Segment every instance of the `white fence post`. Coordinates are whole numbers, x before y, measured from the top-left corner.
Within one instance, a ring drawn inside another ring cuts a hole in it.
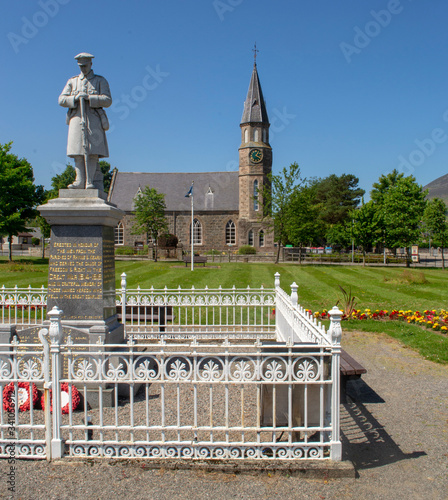
[[[278,271],[277,274],[276,272],[274,276],[275,278],[275,287],[276,289],[280,287],[280,274]]]
[[[291,302],[293,307],[297,307],[298,303],[298,292],[297,294],[298,288],[298,286],[294,281],[292,285],[291,283]]]
[[[126,297],[127,279],[127,274],[123,272],[121,275],[121,299],[122,307],[122,315],[124,319],[125,317]]]
[[[280,273],[276,272],[274,276],[275,280],[274,279],[275,295],[275,303],[274,307],[275,313],[274,319],[275,323],[275,328],[277,342],[280,338],[280,318],[279,313],[280,315],[279,302],[280,279]]]
[[[342,446],[340,438],[340,364],[341,344],[340,344],[342,333],[341,322],[342,312],[335,306],[329,311],[330,321],[329,335],[332,343],[332,384],[331,407],[331,423],[332,427],[331,450],[331,459],[339,462],[342,458]]]
[[[43,387],[44,391],[44,403],[45,411],[44,409],[45,429],[46,453],[47,462],[51,460],[51,420],[50,403],[51,405],[50,396],[51,385],[50,364],[50,351],[49,340],[45,337],[49,334],[48,329],[44,328],[39,331],[38,336],[43,346],[43,369],[44,383]]]
[[[63,457],[64,443],[61,437],[61,398],[60,379],[62,374],[60,352],[60,345],[63,336],[63,332],[61,322],[61,318],[63,311],[58,309],[56,306],[47,314],[50,319],[49,335],[51,342],[50,349],[52,364],[52,399],[53,421],[53,437],[51,441],[51,455],[52,459]]]

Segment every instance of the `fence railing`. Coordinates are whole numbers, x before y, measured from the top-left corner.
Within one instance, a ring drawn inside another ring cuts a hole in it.
[[[220,287],[213,289],[206,287],[202,289],[182,289],[179,285],[178,289],[128,289],[126,285],[126,274],[122,273],[121,290],[117,292],[117,310],[128,334],[140,339],[169,338],[191,338],[198,336],[206,339],[217,338],[238,338],[243,339],[272,338],[275,334],[275,290],[262,287],[238,289],[234,287],[227,289]]]
[[[275,281],[276,301],[276,337],[278,341],[291,342],[305,342],[331,345],[331,339],[322,324],[315,319],[308,311],[298,304],[298,286],[295,282],[291,286],[291,296],[287,295],[280,287],[280,277],[277,272]]]
[[[14,324],[28,326],[33,326],[42,324],[46,318],[47,290],[43,285],[39,288],[32,288],[31,285],[25,288],[19,288],[17,285],[12,288],[6,288],[3,284],[0,290],[0,324]]]
[[[0,414],[0,456],[9,457],[13,448],[16,457],[57,458],[65,456],[163,459],[279,459],[286,460],[309,459],[342,459],[339,429],[339,368],[341,311],[330,311],[331,325],[328,333],[312,342],[296,343],[290,338],[285,342],[230,343],[169,342],[137,343],[130,339],[126,345],[79,345],[64,336],[60,311],[55,308],[48,313],[50,326],[39,331],[40,345],[22,345],[15,341],[11,344],[0,345],[0,385],[4,401]],[[77,409],[73,403],[77,392],[82,396]],[[43,397],[32,398],[36,390],[43,391]],[[39,409],[39,401],[44,403],[45,411]]]
[[[162,289],[127,289],[126,274],[121,275],[121,288],[116,290],[116,301],[118,318],[125,326],[126,335],[141,339],[173,338],[186,339],[199,336],[205,339],[222,338],[237,338],[242,339],[273,338],[275,334],[275,310],[276,296],[274,288],[253,288],[249,287],[242,289],[233,288],[199,289],[192,288]],[[3,286],[0,290],[0,324],[16,324],[18,330],[31,326],[38,326],[43,324],[46,317],[47,289],[43,286],[39,288],[18,288],[7,288]]]
[[[161,339],[188,339],[201,338],[205,340],[232,338],[241,340],[272,339],[276,338],[281,341],[304,342],[329,342],[325,330],[298,302],[297,285],[292,283],[290,296],[280,288],[280,274],[275,274],[275,288],[250,288],[238,289],[234,287],[227,289],[220,287],[213,289],[206,287],[202,289],[189,288],[165,289],[131,289],[127,288],[126,273],[121,274],[121,288],[116,290],[116,302],[118,318],[125,326],[126,336],[141,340]],[[18,331],[26,327],[43,325],[46,317],[47,289],[43,286],[39,288],[18,288],[7,288],[3,285],[0,291],[0,324],[15,324]]]

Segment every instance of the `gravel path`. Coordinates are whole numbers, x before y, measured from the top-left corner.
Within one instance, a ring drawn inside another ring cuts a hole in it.
[[[45,462],[19,461],[16,470],[17,490],[13,496],[8,495],[5,475],[9,467],[6,460],[0,461],[3,485],[0,489],[0,498],[31,499],[75,499],[79,498],[100,499],[131,498],[136,499],[219,498],[272,499],[278,498],[337,499],[363,498],[368,499],[448,499],[448,366],[441,366],[422,359],[419,355],[386,336],[353,332],[344,332],[343,346],[369,370],[363,381],[349,383],[348,392],[354,399],[343,405],[342,420],[344,459],[353,461],[359,477],[355,479],[309,479],[277,473],[238,474],[183,470],[149,469],[148,464],[130,462],[49,464]]]

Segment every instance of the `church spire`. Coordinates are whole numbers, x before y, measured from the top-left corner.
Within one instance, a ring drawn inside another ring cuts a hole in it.
[[[257,71],[256,60],[256,54],[258,51],[255,45],[254,54],[254,65],[250,83],[246,99],[244,105],[244,109],[241,122],[241,125],[251,123],[261,123],[269,125],[269,121],[265,103]]]

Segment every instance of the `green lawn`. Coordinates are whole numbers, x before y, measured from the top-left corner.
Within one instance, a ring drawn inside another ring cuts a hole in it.
[[[448,272],[440,269],[417,269],[362,267],[284,264],[223,263],[219,265],[196,266],[194,273],[180,263],[140,261],[116,261],[116,286],[120,287],[120,276],[124,271],[127,275],[128,287],[155,288],[175,288],[179,287],[212,288],[220,286],[224,288],[237,287],[274,287],[274,273],[279,272],[281,276],[281,287],[288,292],[292,283],[296,282],[299,286],[299,302],[305,307],[313,310],[330,309],[342,296],[339,285],[355,294],[358,309],[407,309],[418,310],[448,308]],[[48,263],[40,259],[15,260],[11,265],[4,258],[0,260],[0,285],[11,287],[17,284],[19,287],[47,285]]]
[[[291,283],[296,282],[299,286],[299,304],[314,311],[332,308],[342,296],[339,285],[353,292],[359,309],[404,309],[419,310],[448,308],[448,272],[440,269],[416,269],[336,266],[284,264],[278,265],[272,264],[224,263],[214,266],[210,263],[207,267],[197,266],[194,272],[180,263],[140,261],[116,261],[116,286],[120,287],[120,274],[127,273],[128,288],[151,288],[176,287],[214,288],[220,285],[224,288],[237,287],[274,287],[274,273],[280,272],[282,288],[289,292]],[[448,363],[448,338],[416,326],[395,322],[380,322],[371,320],[345,322],[343,328],[386,333],[399,339],[431,360]],[[0,258],[0,285],[25,287],[30,284],[35,287],[47,284],[48,263],[39,259],[17,260],[11,264]]]

